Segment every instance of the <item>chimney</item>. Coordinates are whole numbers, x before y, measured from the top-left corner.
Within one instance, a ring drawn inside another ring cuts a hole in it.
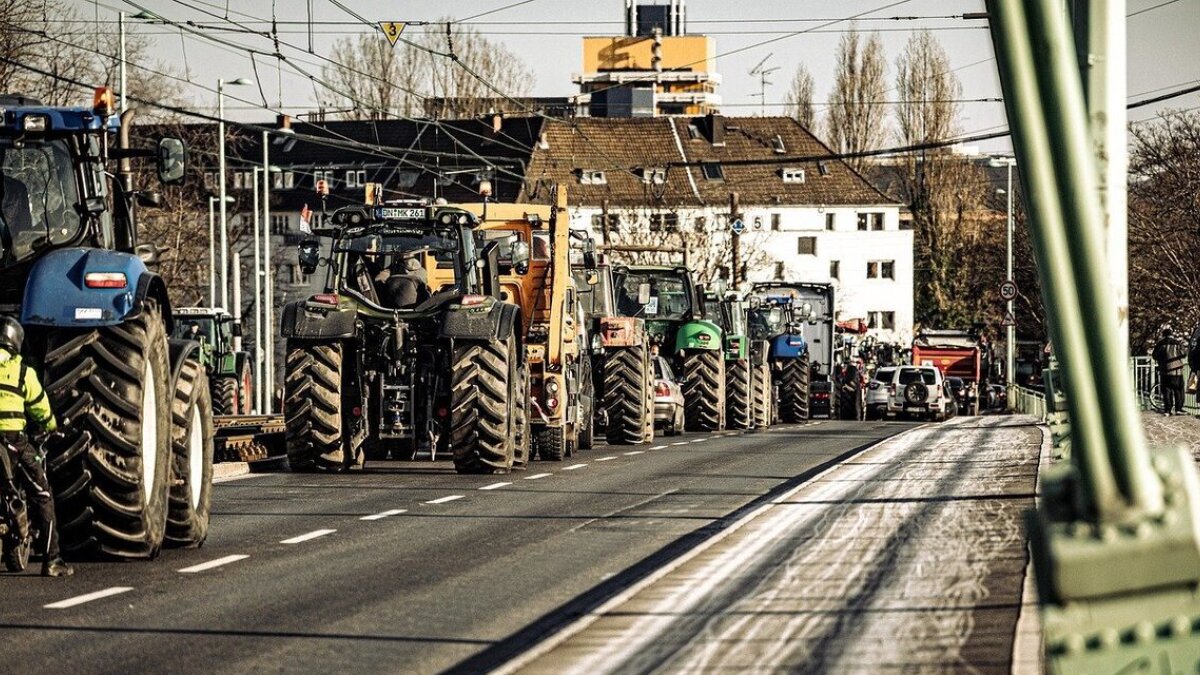
[[[499,113],[493,113],[491,117],[491,122],[492,130],[493,134],[500,134],[502,130],[503,116]]]
[[[282,114],[276,116],[276,130],[291,131],[292,121],[290,116]],[[324,111],[322,107],[320,113],[321,121],[324,121]]]
[[[709,113],[706,117],[707,127],[709,134],[709,139],[713,147],[725,147],[725,121],[722,115],[718,113]]]

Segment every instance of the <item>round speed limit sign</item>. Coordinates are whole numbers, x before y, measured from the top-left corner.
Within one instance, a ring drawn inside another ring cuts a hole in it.
[[[1005,281],[1000,288],[1000,294],[1002,299],[1006,301],[1014,300],[1018,294],[1018,290],[1016,284],[1011,281]]]

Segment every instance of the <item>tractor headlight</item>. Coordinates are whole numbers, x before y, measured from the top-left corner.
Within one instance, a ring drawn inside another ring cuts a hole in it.
[[[48,116],[41,114],[27,114],[23,119],[23,131],[31,133],[43,133],[49,130],[50,126]]]

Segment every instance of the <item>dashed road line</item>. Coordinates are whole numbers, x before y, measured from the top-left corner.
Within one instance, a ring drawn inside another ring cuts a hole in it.
[[[423,502],[426,504],[441,504],[465,498],[464,495],[451,495]]]
[[[106,589],[43,605],[45,609],[65,609],[93,601],[132,591],[133,587],[111,587]]]
[[[242,554],[234,554],[177,570],[180,573],[198,573],[219,567],[242,560],[247,559],[250,555]]]
[[[402,514],[408,512],[404,509],[393,509],[374,514],[361,517],[360,520],[367,521],[373,521],[383,519],[392,516]]]
[[[707,437],[703,437],[698,439],[696,439],[689,442],[695,443],[699,443],[708,441],[710,439]]]
[[[607,461],[617,459],[617,456],[605,456],[607,457],[598,458],[595,460],[596,462]]]
[[[564,468],[563,470],[566,471],[581,469],[586,467],[588,463],[582,463],[578,464],[575,464]]]
[[[691,441],[682,441],[678,442],[674,442],[669,445],[676,446],[680,446],[688,444]]]
[[[487,491],[499,489],[514,484],[511,482],[499,482],[480,487],[478,490]]]
[[[651,448],[649,449],[652,450],[659,450],[664,449],[668,447],[667,445],[659,445]]]
[[[623,453],[626,456],[632,456],[637,455],[644,454],[645,451],[632,451]]]
[[[536,474],[524,477],[524,480],[536,480],[548,477],[554,475],[551,473],[539,473],[541,474]]]
[[[279,543],[289,545],[302,543],[337,532],[335,529],[319,529],[301,535],[280,541]]]

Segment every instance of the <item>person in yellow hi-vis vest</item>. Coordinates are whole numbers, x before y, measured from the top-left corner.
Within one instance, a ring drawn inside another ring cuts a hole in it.
[[[46,394],[35,372],[23,363],[20,352],[24,336],[22,325],[10,316],[1,316],[0,321],[0,440],[14,460],[16,479],[24,483],[27,498],[30,502],[30,513],[39,532],[34,550],[43,556],[42,576],[70,576],[74,571],[61,559],[55,517],[53,496],[44,466],[44,458],[41,452],[30,440],[25,431],[28,421],[35,423],[44,434],[56,432],[57,424]]]

